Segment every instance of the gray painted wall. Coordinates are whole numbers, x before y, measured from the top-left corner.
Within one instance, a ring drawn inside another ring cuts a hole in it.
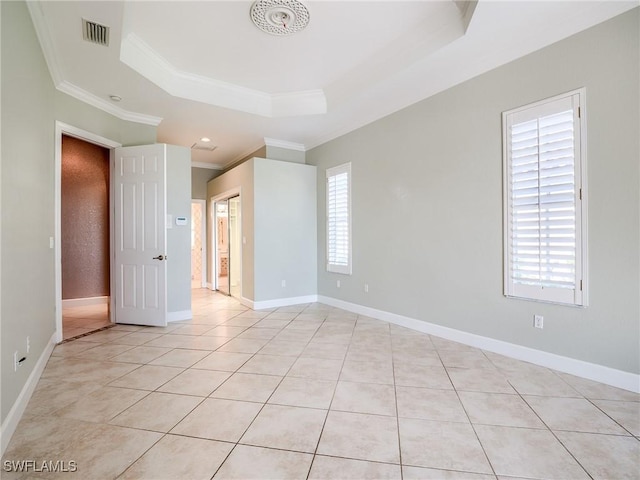
[[[126,145],[150,144],[156,142],[156,128],[120,120],[55,90],[24,2],[0,2],[1,14],[1,82],[2,86],[1,137],[1,202],[2,206],[1,239],[2,247],[0,293],[2,299],[0,331],[1,343],[1,415],[3,423],[23,387],[37,360],[43,352],[55,329],[54,250],[49,248],[49,237],[54,235],[54,141],[55,121],[58,120]],[[13,373],[12,358],[14,350],[25,350],[26,336],[30,336],[31,351],[27,360],[17,373]]]
[[[266,146],[266,153],[263,157],[268,159],[299,163],[305,163],[306,155],[304,151],[293,150],[285,148],[270,146]]]
[[[212,179],[222,174],[223,171],[196,167],[191,167],[191,199],[200,199],[205,200],[207,197],[207,183]]]
[[[191,178],[191,153],[189,148],[170,145],[166,145],[166,159],[167,189],[166,193],[167,213],[172,215],[173,223],[172,228],[167,229],[167,309],[168,313],[191,310],[191,196],[190,192]],[[176,226],[175,221],[177,216],[185,216],[189,220],[186,226]]]
[[[261,301],[310,295],[315,295],[317,291],[316,168],[308,165],[264,159],[254,159],[254,190],[255,200],[254,223],[255,247],[255,301]],[[282,280],[286,280],[286,287],[282,287]]]
[[[640,240],[639,55],[639,13],[637,9],[457,86],[308,152],[307,163],[318,165],[318,265],[325,265],[325,168],[352,161],[353,231],[353,276],[328,273],[320,266],[317,280],[320,294],[509,342],[634,373],[640,373],[640,290],[639,251]],[[501,112],[583,86],[587,92],[588,178],[589,308],[574,308],[503,297]],[[543,331],[532,327],[533,314],[545,315]],[[363,283],[369,283],[369,294],[363,292]],[[342,288],[336,289],[336,280],[341,279]]]
[[[55,329],[54,304],[54,250],[49,248],[49,237],[54,235],[53,199],[54,195],[54,89],[27,11],[25,3],[1,2],[1,82],[2,86],[1,133],[1,202],[2,206],[1,227],[2,258],[1,263],[1,322],[0,326],[1,348],[1,414],[3,422]],[[23,366],[15,373],[13,367],[13,352],[26,353],[26,336],[30,336],[31,352]]]
[[[254,300],[254,198],[253,186],[254,180],[254,159],[250,159],[209,182],[207,193],[209,204],[211,198],[237,188],[241,189],[240,199],[241,203],[241,220],[242,236],[246,239],[246,243],[242,247],[242,294],[245,299]],[[211,261],[214,257],[212,238],[208,238],[207,255],[208,260],[207,273],[207,278],[213,278],[211,270]]]

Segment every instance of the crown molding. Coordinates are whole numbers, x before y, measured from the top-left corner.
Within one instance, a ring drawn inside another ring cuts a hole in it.
[[[266,146],[271,147],[275,147],[304,152],[306,151],[305,145],[303,144],[291,142],[288,141],[264,137],[264,141]]]
[[[243,159],[247,157],[252,153],[266,145],[264,143],[260,143],[255,145],[251,148],[247,150],[243,153],[237,156],[232,160],[223,165],[222,170],[226,170],[234,166]]]
[[[63,81],[59,84],[55,86],[58,90],[92,106],[123,120],[133,122],[155,126],[159,125],[163,119],[159,117],[128,111],[114,105],[106,100],[99,97],[67,81]]]
[[[278,117],[323,114],[327,112],[327,103],[325,94],[321,89],[274,95],[191,73],[178,70],[134,33],[130,33],[121,41],[120,60],[134,70],[173,96],[271,118]]]
[[[224,167],[220,166],[220,165],[204,162],[191,161],[191,166],[193,167],[206,169],[217,170],[223,170]]]
[[[42,12],[40,2],[26,1],[27,5],[38,40],[50,74],[56,89],[81,101],[123,120],[155,126],[159,125],[163,118],[144,114],[128,111],[114,105],[106,100],[99,97],[65,80],[60,65],[57,60],[58,55],[55,49],[47,23]]]
[[[53,43],[50,32],[41,9],[40,2],[27,1],[26,3],[29,11],[36,34],[50,74],[52,78],[53,82],[56,86],[61,83],[63,78],[59,64],[57,60],[58,56]]]
[[[271,101],[271,117],[303,116],[308,115],[323,114],[327,114],[327,99],[323,89],[316,89],[314,90],[302,91],[283,94],[276,94],[270,95]]]

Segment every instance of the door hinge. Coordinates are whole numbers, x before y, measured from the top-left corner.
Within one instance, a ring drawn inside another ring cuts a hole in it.
[[[581,200],[583,199],[582,188],[580,188],[579,191],[579,199]]]
[[[581,118],[581,107],[578,107],[578,117]]]
[[[580,280],[580,291],[584,290],[583,289],[583,280]]]

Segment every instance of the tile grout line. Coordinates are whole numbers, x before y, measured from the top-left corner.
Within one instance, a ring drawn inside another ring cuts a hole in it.
[[[531,410],[553,436],[562,446],[565,450],[583,470],[587,474],[589,478],[593,480],[593,476],[589,472],[576,457],[549,426],[526,400],[524,397],[509,380],[507,380],[512,387],[516,392],[521,399]]]
[[[210,396],[204,397],[189,395],[192,397],[201,398],[200,402],[199,402],[187,413],[171,427],[165,432],[160,432],[153,430],[142,429],[134,427],[117,425],[111,425],[109,422],[124,412],[128,410],[146,398],[147,398],[153,393],[158,393],[173,394],[169,392],[161,392],[157,390],[171,381],[178,376],[190,369],[193,365],[190,367],[183,368],[182,372],[177,374],[151,391],[139,389],[133,389],[136,390],[147,392],[147,394],[131,405],[115,414],[109,418],[106,422],[102,423],[104,425],[114,426],[124,428],[130,428],[136,430],[148,431],[162,434],[159,439],[155,442],[138,457],[122,472],[118,476],[118,477],[122,476],[125,472],[152,448],[164,438],[169,435],[171,430],[189,415]],[[149,362],[141,364],[138,364],[139,366],[133,370],[121,376],[114,379],[106,385],[101,385],[101,389],[105,387],[117,380],[139,369],[144,366],[149,365]],[[108,341],[101,344],[101,345],[110,344],[116,344],[117,338],[112,341]],[[152,340],[139,345],[132,346],[128,351],[139,346],[142,346]],[[113,358],[121,354],[117,354],[104,360],[105,361],[109,361]],[[214,350],[215,352],[219,348],[229,342],[225,342]],[[115,326],[115,324],[105,328],[100,330],[104,330],[107,328],[111,328]],[[171,333],[168,332],[161,336],[169,335]],[[217,387],[211,393],[216,392],[214,391],[222,385],[222,384]],[[195,336],[203,336],[204,332],[203,333]],[[125,387],[111,387],[114,388],[127,388]],[[125,337],[131,334],[126,334],[122,336]],[[169,351],[175,350],[177,348],[174,348]],[[249,361],[253,356],[246,360]],[[89,350],[92,348],[97,348],[92,346]],[[117,363],[123,363],[121,362],[114,362]],[[232,449],[229,454],[234,450]],[[175,394],[178,395],[183,395],[181,394]],[[216,327],[214,326],[212,329]]]
[[[392,370],[395,405],[398,442],[399,461],[400,473],[400,479],[403,480],[404,478],[404,467],[402,455],[402,443],[400,431],[400,418],[399,414],[398,401],[396,377],[395,366],[394,354],[395,352],[393,342],[393,335],[391,335],[391,328],[390,331],[391,355]]]
[[[624,426],[596,404],[592,401],[592,399],[585,396],[584,398],[592,405],[605,415],[620,427],[624,430],[631,436],[637,438],[631,431]],[[596,399],[597,400],[611,401],[612,400]],[[638,403],[636,402],[625,402],[628,403]],[[640,409],[640,404],[638,404],[638,408]],[[583,432],[586,433],[591,433],[589,432]],[[616,434],[611,434],[614,435]]]
[[[474,433],[476,439],[481,448],[490,467],[495,478],[497,478],[497,474],[494,467],[492,462],[487,453],[485,447],[480,439],[474,424],[471,420],[467,409],[461,399],[458,391],[454,383],[451,378],[448,370],[441,358],[440,353],[437,346],[435,350],[442,364],[446,374],[452,386],[458,400],[461,406]],[[480,350],[486,358],[490,361],[490,359]]]
[[[105,331],[112,328],[116,326],[115,322],[114,324],[104,326],[94,330],[81,334],[71,337],[63,339],[59,344],[59,345],[67,343],[77,339],[85,337],[98,332]]]
[[[233,445],[229,452],[225,457],[218,467],[216,469],[210,479],[211,480],[215,477],[222,467],[226,462],[239,444],[239,442],[246,432],[250,427],[255,419],[260,413],[266,404],[266,402],[265,402],[259,411],[258,411],[253,419],[248,426],[240,436],[236,442],[233,442]],[[214,394],[216,390],[226,383],[227,380],[236,373],[247,363],[256,356],[258,352],[254,353],[244,362],[220,385],[212,392],[208,395]],[[211,398],[212,397],[208,396],[207,398]],[[232,337],[235,338],[237,337]],[[209,356],[208,354],[207,357]]]
[[[351,344],[351,339],[349,345],[347,349],[344,354],[338,375],[336,380],[331,399],[327,408],[327,412],[320,432],[309,468],[306,478],[308,480],[315,461],[317,457],[317,453],[328,418],[333,403],[344,365],[346,361]],[[326,321],[327,316],[321,325],[324,325]],[[351,336],[353,336],[353,330],[352,328]],[[317,332],[319,329],[315,331]],[[354,328],[355,330],[355,323]]]
[[[284,379],[295,363],[294,361],[285,374],[278,383],[272,392],[266,400],[262,403],[262,407],[258,411],[244,431],[242,433],[233,447],[225,459],[216,470],[211,478],[212,480],[218,472],[238,445],[247,445],[239,443],[243,437],[251,427],[262,411],[263,411],[269,400],[273,395],[273,394],[282,383]],[[231,375],[238,373],[238,370],[258,354],[260,350],[257,351],[245,362]],[[287,326],[296,318],[298,317],[301,312],[298,312],[287,324]],[[255,446],[258,448],[266,448],[268,447],[263,447]],[[279,330],[284,330],[285,326]],[[299,354],[296,359],[300,358]],[[216,390],[223,385],[221,384]],[[311,339],[306,343],[308,344]],[[269,342],[263,346],[266,346]],[[226,383],[227,379],[223,384]],[[215,391],[211,393],[215,393]]]

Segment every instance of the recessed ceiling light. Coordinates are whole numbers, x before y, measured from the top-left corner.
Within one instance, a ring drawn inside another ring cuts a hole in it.
[[[202,137],[200,140],[203,142],[210,142],[211,140],[210,138],[206,137]]]
[[[122,99],[120,96],[116,95],[109,95],[109,97],[112,101],[116,102],[120,102]]]

